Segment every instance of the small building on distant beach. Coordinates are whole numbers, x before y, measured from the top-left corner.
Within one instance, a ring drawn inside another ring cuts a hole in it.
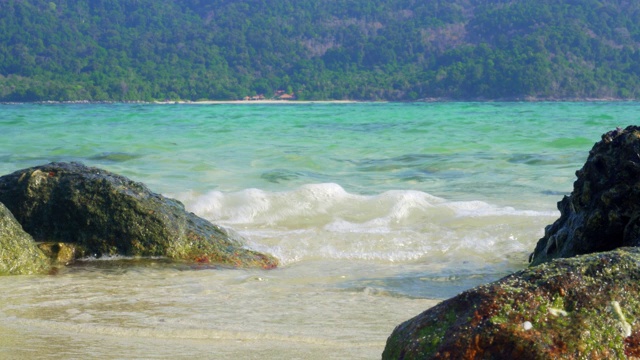
[[[295,99],[295,95],[293,93],[291,94],[285,94],[287,93],[280,95],[279,98],[281,100],[293,100]]]
[[[271,99],[278,100],[295,100],[296,98],[295,94],[292,92],[289,94],[287,93],[283,90],[279,90],[277,91],[276,91]],[[264,100],[268,99],[262,94],[258,94],[260,95],[246,96],[242,99],[245,101],[255,101]]]
[[[250,101],[265,100],[265,98],[263,94],[259,94],[259,95],[250,96],[246,96],[242,99],[245,101]]]

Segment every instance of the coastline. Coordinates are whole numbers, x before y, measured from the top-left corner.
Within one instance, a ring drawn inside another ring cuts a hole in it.
[[[169,101],[154,101],[153,104],[194,104],[198,105],[233,104],[241,105],[250,104],[340,104],[363,103],[451,103],[474,102],[485,103],[508,102],[528,102],[532,103],[549,102],[636,102],[639,100],[631,99],[605,98],[539,98],[527,97],[525,98],[512,98],[490,99],[477,98],[473,99],[432,98],[425,98],[411,101],[391,100],[279,100],[275,99],[255,100],[207,100],[191,101],[187,100]]]
[[[23,104],[147,104],[170,105],[274,105],[329,104],[381,103],[463,103],[467,102],[472,103],[541,103],[545,102],[554,103],[576,103],[580,102],[591,103],[609,103],[622,102],[629,103],[640,102],[640,99],[608,98],[538,98],[527,97],[523,98],[507,98],[493,99],[475,98],[465,99],[443,98],[426,98],[408,101],[396,100],[279,100],[275,99],[255,100],[198,100],[194,101],[188,100],[150,101],[134,100],[136,101],[98,101],[86,100],[64,101],[9,102],[0,102],[0,105]]]
[[[156,104],[182,104],[205,105],[221,105],[225,104],[246,105],[277,104],[320,104],[324,103],[329,104],[339,104],[356,103],[362,101],[348,100],[213,100],[191,101],[180,100],[182,101],[156,101],[151,103]],[[387,101],[379,101],[383,103]]]

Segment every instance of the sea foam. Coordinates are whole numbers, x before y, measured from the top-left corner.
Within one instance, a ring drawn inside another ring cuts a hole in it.
[[[249,247],[274,254],[285,264],[306,260],[321,259],[345,259],[402,262],[428,258],[432,261],[445,261],[473,257],[500,259],[518,254],[522,261],[540,236],[544,227],[558,214],[548,211],[521,210],[510,207],[501,207],[477,200],[463,201],[451,201],[415,190],[394,190],[375,195],[363,195],[350,193],[336,183],[307,184],[289,191],[271,192],[253,188],[229,193],[214,191],[205,194],[187,193],[178,195],[189,210],[217,224],[233,229],[245,237]]]

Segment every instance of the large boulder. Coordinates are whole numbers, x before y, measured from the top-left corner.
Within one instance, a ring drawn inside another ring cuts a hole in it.
[[[4,205],[0,203],[0,275],[15,275],[45,273],[50,269],[50,264],[49,260],[38,248],[32,237],[24,231],[20,224],[16,220],[12,214]]]
[[[552,259],[609,250],[624,246],[640,246],[640,126],[630,126],[623,130],[619,128],[603,135],[602,140],[594,145],[583,168],[576,172],[577,178],[570,196],[566,196],[557,204],[562,216],[554,223],[546,228],[544,237],[540,239],[530,259],[531,265],[537,265]]]
[[[180,202],[149,191],[144,185],[101,169],[86,166],[79,163],[51,163],[46,165],[20,170],[0,178],[0,199],[11,211],[26,231],[37,241],[59,243],[73,243],[76,256],[124,255],[129,256],[159,256],[174,259],[233,266],[273,268],[277,265],[277,260],[270,256],[246,249],[240,241],[229,235],[227,231],[185,210]]]
[[[478,287],[447,300],[398,326],[389,338],[383,353],[383,359],[615,359],[636,358],[640,356],[640,301],[640,248],[621,248],[610,252],[586,255],[567,259],[559,259],[515,273],[496,282]]]

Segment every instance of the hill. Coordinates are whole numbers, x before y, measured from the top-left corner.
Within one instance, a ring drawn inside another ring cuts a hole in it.
[[[241,1],[219,0],[0,0],[0,101],[88,100],[93,101],[235,99],[261,94],[270,97],[280,89],[301,99],[408,100],[431,98],[466,99],[576,99],[594,98],[637,99],[640,95],[640,3],[627,0],[326,0],[247,0]]]

